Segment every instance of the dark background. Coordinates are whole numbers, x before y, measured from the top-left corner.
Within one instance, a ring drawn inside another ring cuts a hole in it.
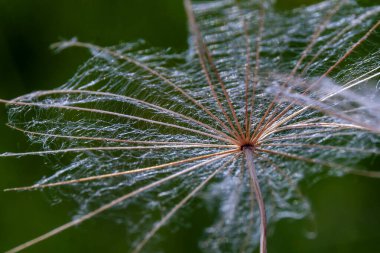
[[[187,30],[185,14],[180,0],[118,0],[114,1],[96,0],[70,0],[62,1],[42,0],[38,1],[18,0],[0,0],[0,98],[9,99],[22,94],[36,90],[54,88],[68,80],[75,72],[78,66],[88,58],[86,50],[72,49],[56,54],[49,50],[49,45],[59,40],[77,37],[81,40],[105,46],[140,39],[144,39],[154,46],[183,50],[187,49]],[[274,231],[269,238],[269,252],[380,252],[380,180],[368,179],[352,176],[347,176],[340,178],[329,178],[312,185],[305,182],[302,187],[311,202],[318,230],[318,236],[313,240],[304,236],[308,226],[306,221],[284,220],[272,226]],[[70,220],[74,210],[72,203],[61,203],[53,206],[44,192],[35,192],[5,193],[0,191],[0,252],[26,241]],[[124,227],[105,220],[95,218],[31,248],[26,252],[125,252],[124,246],[125,242]],[[49,169],[41,158],[0,158],[0,189],[17,186],[29,185],[49,173]],[[6,115],[4,106],[0,106],[0,152],[11,151],[27,151],[29,146],[23,135],[6,128]],[[194,252],[197,246],[179,238],[176,247],[165,247],[174,252]],[[317,1],[292,0],[290,1],[279,1],[278,8],[288,8]],[[375,4],[379,1],[360,1]],[[368,161],[374,167],[377,161]]]

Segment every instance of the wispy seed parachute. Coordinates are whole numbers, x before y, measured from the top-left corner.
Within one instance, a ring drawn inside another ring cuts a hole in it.
[[[193,210],[200,207],[191,203],[195,197],[213,216],[213,225],[205,227],[198,247],[205,252],[250,252],[261,244],[261,252],[265,252],[266,224],[285,218],[301,219],[310,216],[311,210],[307,200],[297,185],[303,179],[317,175],[340,175],[352,173],[364,176],[380,177],[380,173],[356,166],[360,161],[371,156],[379,155],[380,109],[379,89],[378,85],[380,72],[379,30],[380,7],[360,7],[353,1],[329,1],[284,12],[276,9],[273,1],[237,1],[227,0],[192,4],[185,0],[191,34],[189,50],[181,53],[152,48],[141,42],[124,44],[105,48],[72,39],[55,45],[57,51],[72,47],[81,47],[89,50],[92,56],[68,82],[55,90],[36,92],[8,101],[9,126],[28,135],[33,143],[39,144],[41,150],[24,153],[5,153],[0,156],[42,155],[53,164],[51,173],[33,185],[9,190],[54,189],[57,198],[70,198],[78,202],[78,212],[72,221],[10,251],[16,252],[48,238],[93,217],[102,215],[128,224],[128,238],[125,249],[134,252],[156,252],[158,243],[166,238],[160,235],[161,229],[166,226],[179,229],[193,222],[187,219]]]

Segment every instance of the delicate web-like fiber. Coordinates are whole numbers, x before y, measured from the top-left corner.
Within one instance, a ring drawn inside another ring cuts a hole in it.
[[[55,90],[36,92],[9,101],[9,126],[27,134],[32,142],[41,145],[41,151],[25,153],[5,153],[0,156],[44,155],[54,165],[54,171],[28,189],[54,187],[57,198],[71,198],[79,203],[79,211],[73,222],[90,213],[119,198],[124,199],[102,215],[111,215],[115,220],[128,223],[130,249],[151,251],[160,239],[160,228],[168,223],[173,227],[192,222],[180,218],[186,216],[186,208],[180,208],[197,194],[214,215],[214,225],[206,228],[199,247],[206,252],[250,252],[258,246],[263,214],[259,210],[257,193],[254,189],[244,150],[249,147],[253,152],[255,168],[266,209],[266,219],[269,223],[284,218],[300,219],[310,215],[310,205],[298,187],[299,180],[316,175],[341,175],[348,173],[379,177],[379,173],[356,167],[359,161],[379,153],[380,107],[378,80],[380,75],[380,52],[375,41],[379,39],[376,23],[380,16],[380,7],[363,8],[352,1],[325,1],[318,4],[285,12],[278,12],[271,1],[243,1],[222,0],[191,5],[195,14],[193,21],[189,1],[185,1],[192,33],[190,50],[182,53],[150,48],[143,42],[131,43],[105,48],[72,40],[55,45],[60,50],[70,47],[83,47],[91,50],[92,56],[67,83]],[[132,197],[122,198],[132,192]]]

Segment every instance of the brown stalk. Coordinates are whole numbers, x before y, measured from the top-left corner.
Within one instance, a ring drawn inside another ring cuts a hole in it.
[[[259,207],[260,215],[260,253],[266,253],[267,251],[267,246],[266,242],[267,238],[267,224],[266,215],[265,204],[262,195],[256,172],[254,160],[254,156],[252,147],[247,146],[242,149],[246,157],[247,165],[250,175],[252,184],[256,199]]]
[[[252,235],[251,233],[254,228],[254,217],[253,212],[254,214],[255,200],[255,195],[252,183],[250,180],[250,189],[251,187],[250,196],[250,214],[252,214],[252,218],[249,221],[248,230],[243,243],[240,250],[240,253],[242,253],[246,252],[246,248],[248,247],[249,241],[249,240]]]

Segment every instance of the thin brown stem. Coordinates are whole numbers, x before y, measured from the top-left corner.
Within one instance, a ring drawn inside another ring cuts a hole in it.
[[[267,240],[267,224],[266,215],[265,204],[262,195],[256,172],[254,160],[254,156],[253,151],[251,147],[245,147],[244,146],[243,151],[245,155],[247,163],[247,165],[250,175],[254,191],[259,208],[260,212],[260,222],[261,220],[260,227],[260,253],[266,253],[267,251],[266,238]]]
[[[250,237],[252,237],[252,233],[254,228],[254,223],[255,219],[254,215],[255,199],[255,195],[253,187],[251,180],[250,181],[250,215],[252,216],[250,220],[249,218],[248,230],[246,234],[245,238],[240,250],[240,253],[244,253],[246,250],[249,244]]]

